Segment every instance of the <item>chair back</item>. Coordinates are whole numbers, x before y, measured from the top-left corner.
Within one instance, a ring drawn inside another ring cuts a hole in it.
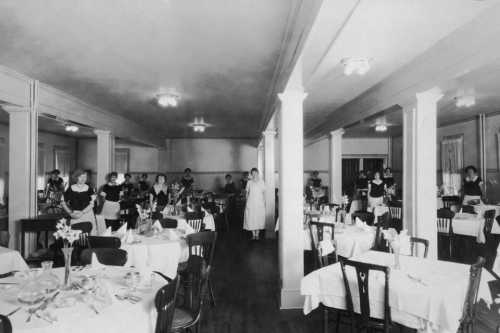
[[[81,254],[81,261],[82,265],[88,265],[92,264],[92,254],[95,253],[100,263],[104,265],[117,266],[124,266],[127,261],[127,253],[125,250],[113,248],[97,248],[95,249],[84,249]]]
[[[443,209],[438,209],[437,214],[437,226],[438,234],[446,235],[449,236],[453,234],[452,221],[455,214],[454,212],[447,208],[441,208]]]
[[[204,259],[198,256],[193,256],[188,259],[186,270],[182,274],[183,284],[190,286],[184,301],[183,307],[189,309],[195,320],[200,314],[206,294],[208,281],[209,268]]]
[[[488,238],[491,233],[495,217],[496,212],[493,208],[493,210],[488,210],[484,212],[484,218],[485,220],[483,230],[486,239],[487,238]]]
[[[187,212],[186,215],[186,220],[189,225],[196,231],[194,232],[199,232],[202,230],[203,220],[205,213],[203,212]]]
[[[472,214],[476,214],[474,207],[474,206],[469,205],[465,205],[463,206],[462,207],[462,212],[465,213]]]
[[[478,293],[481,277],[483,267],[485,263],[485,259],[480,256],[475,264],[471,265],[469,278],[469,282],[465,300],[463,308],[462,316],[460,320],[460,325],[458,333],[473,333],[473,324],[475,317],[475,308],[474,306],[477,301]]]
[[[391,222],[390,223],[396,230],[400,231],[402,228],[402,204],[399,202],[391,202],[388,208],[389,208],[389,213]]]
[[[158,290],[155,297],[155,305],[157,312],[157,318],[155,330],[155,333],[170,333],[172,328],[173,319],[175,311],[177,291],[179,286],[179,279],[180,278],[176,277],[169,283]]]
[[[335,225],[331,223],[315,222],[309,222],[309,229],[311,240],[311,248],[315,253],[318,259],[318,264],[319,268],[329,265],[329,261],[328,254],[323,254],[320,245],[321,241],[328,240],[334,243],[334,229]]]
[[[402,215],[402,207],[400,206],[395,206],[393,202],[390,207],[389,205],[389,210],[391,218],[394,219],[401,219]]]
[[[49,244],[48,245],[49,236],[53,234],[57,230],[56,227],[58,220],[56,219],[20,219],[21,249],[21,255],[26,259],[25,248],[26,236],[33,233],[39,234],[44,236],[44,245],[46,249],[48,248]],[[53,260],[53,258],[43,257],[45,258],[38,258],[37,257],[38,261],[49,260]]]
[[[458,196],[442,196],[443,208],[451,209],[453,205],[454,206],[459,206],[460,204],[460,197]]]
[[[89,246],[88,241],[88,236],[89,236],[91,232],[93,227],[91,222],[80,222],[72,225],[71,224],[71,229],[75,230],[79,230],[81,231],[80,238],[75,242],[75,246],[77,246],[81,248],[85,248]]]
[[[355,316],[354,303],[349,283],[348,275],[346,273],[346,266],[353,267],[357,278],[360,309],[360,330],[378,326],[371,319],[369,289],[369,277],[370,271],[378,271],[384,273],[384,280],[385,284],[384,289],[384,318],[382,319],[385,332],[389,332],[391,324],[391,314],[389,300],[389,284],[390,268],[386,266],[382,266],[373,264],[348,260],[340,261],[346,293],[346,298],[347,312],[348,310],[353,318]]]
[[[357,211],[351,214],[352,223],[355,223],[356,217],[357,217],[362,221],[369,225],[373,225],[374,218],[374,214],[370,212],[362,211]]]
[[[11,323],[8,317],[4,315],[0,315],[0,333],[12,333],[13,330],[12,327]]]
[[[6,230],[1,230],[0,233],[0,246],[4,247],[8,247],[9,245],[10,237],[10,233]]]
[[[423,258],[427,258],[429,245],[429,241],[426,239],[415,237],[410,237],[411,256],[416,256],[417,254],[417,248],[418,244],[422,244],[424,247],[424,251]]]
[[[388,211],[377,218],[377,224],[381,226],[381,227],[385,229],[391,227],[391,221],[390,216]]]
[[[176,229],[178,225],[178,221],[175,219],[168,218],[164,218],[159,220],[163,228]]]
[[[217,233],[213,231],[204,231],[200,232],[191,234],[186,237],[188,246],[189,254],[189,258],[193,256],[197,256],[202,257],[205,261],[209,269],[211,268],[215,250],[215,246],[217,235]]]
[[[121,246],[121,242],[120,238],[116,237],[100,236],[88,236],[88,241],[90,249],[91,248],[97,249],[98,248],[110,248],[119,249]]]

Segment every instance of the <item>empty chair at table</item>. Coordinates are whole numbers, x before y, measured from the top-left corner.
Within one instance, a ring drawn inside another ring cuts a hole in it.
[[[446,208],[452,210],[458,211],[457,207],[458,208],[461,205],[460,198],[459,196],[443,196],[441,197],[443,204],[443,208]]]
[[[154,303],[157,311],[157,317],[155,329],[155,333],[170,333],[172,330],[172,326],[178,289],[179,285],[179,278],[177,277],[172,280],[166,285],[159,289],[156,294]]]
[[[187,212],[186,215],[186,220],[189,226],[190,225],[195,231],[195,232],[199,232],[202,230],[203,222],[203,221],[205,214],[204,212]]]
[[[402,204],[399,202],[391,202],[389,206],[388,205],[391,222],[390,221],[391,226],[395,228],[399,232],[402,228]]]
[[[417,256],[417,254],[421,251],[417,251],[417,249],[418,245],[422,245],[424,248],[423,254],[423,258],[427,258],[429,245],[429,241],[427,239],[415,237],[410,237],[410,252],[411,256]]]
[[[82,265],[88,265],[92,264],[92,258],[93,254],[95,254],[99,262],[104,265],[119,266],[124,266],[127,261],[127,253],[125,250],[112,248],[97,248],[95,249],[86,249],[82,251],[81,256],[81,261]]]
[[[445,240],[448,242],[447,251],[447,259],[451,259],[453,256],[453,240],[454,236],[453,229],[453,220],[455,213],[450,210],[451,209],[444,208],[437,210],[437,221],[438,243],[439,246],[439,240]],[[438,258],[439,256],[439,250],[438,252]]]
[[[116,237],[102,236],[89,236],[87,240],[90,248],[112,248],[119,249],[121,246],[121,242],[120,238]]]
[[[374,214],[371,212],[363,212],[359,211],[351,214],[352,223],[355,223],[356,219],[357,218],[369,225],[373,225],[374,219]]]
[[[373,329],[380,330],[386,333],[389,333],[391,329],[394,325],[391,318],[391,310],[389,300],[389,284],[390,268],[386,266],[382,266],[373,264],[347,260],[340,261],[346,295],[346,306],[351,318],[351,333],[356,332],[362,332],[369,331]],[[372,271],[382,272],[384,284],[383,303],[383,319],[373,318],[371,313],[369,289],[369,276]],[[348,267],[351,267],[357,282],[358,292],[354,294],[351,290],[349,281],[354,276],[346,271]],[[360,304],[360,311],[358,315],[355,311],[354,306],[355,302]],[[353,296],[359,294],[359,302],[355,301]]]
[[[43,261],[50,260],[55,261],[59,255],[62,261],[62,256],[58,250],[61,244],[55,243],[49,246],[49,239],[56,230],[56,225],[59,221],[55,219],[23,219],[20,221],[21,229],[20,227],[21,241],[21,254],[28,264],[29,265],[33,264],[38,265]],[[41,237],[43,239],[43,248],[40,248],[28,254],[25,253],[27,237],[36,233],[37,238],[36,240],[38,245]]]
[[[469,282],[463,308],[462,316],[460,320],[460,325],[458,333],[474,333],[475,309],[474,305],[476,304],[478,296],[478,292],[481,278],[482,270],[485,262],[485,258],[479,257],[476,263],[472,265],[470,269]]]
[[[475,214],[476,214],[474,207],[474,206],[469,205],[466,205],[462,206],[462,213]]]
[[[311,240],[311,248],[314,253],[316,260],[317,268],[320,268],[336,262],[337,262],[337,256],[335,243],[334,236],[334,224],[328,223],[319,222],[311,221],[309,224],[309,229]]]

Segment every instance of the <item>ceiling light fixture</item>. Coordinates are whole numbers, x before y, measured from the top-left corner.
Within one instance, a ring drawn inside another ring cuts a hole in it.
[[[378,132],[386,132],[388,130],[388,126],[385,124],[377,124],[375,127],[375,131]]]
[[[75,125],[71,124],[67,124],[66,126],[65,124],[65,131],[74,133],[78,131],[79,129],[79,127]]]
[[[193,122],[188,124],[189,127],[192,127],[194,132],[202,133],[206,131],[204,130],[209,127],[211,127],[214,125],[205,122],[203,118],[204,117],[195,117]]]
[[[341,63],[344,67],[344,73],[347,77],[355,73],[359,75],[364,75],[369,71],[371,67],[370,64],[370,60],[366,58],[345,58],[341,60]]]
[[[475,94],[473,90],[471,90],[466,93],[461,92],[463,93],[457,95],[457,97],[455,97],[455,101],[456,107],[460,108],[463,107],[468,108],[474,106],[476,103],[476,99]]]
[[[156,95],[156,100],[159,106],[166,108],[169,107],[177,107],[180,98],[178,95],[169,93],[163,93],[165,94],[160,94]]]

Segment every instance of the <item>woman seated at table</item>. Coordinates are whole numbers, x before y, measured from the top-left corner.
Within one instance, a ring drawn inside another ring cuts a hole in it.
[[[466,205],[475,204],[479,204],[481,201],[483,190],[483,182],[481,178],[477,175],[477,169],[473,166],[469,166],[465,168],[465,172],[466,176],[463,182],[463,204]]]
[[[150,191],[149,199],[150,207],[153,207],[153,204],[156,203],[156,210],[159,211],[163,210],[169,201],[169,194],[168,187],[166,183],[166,176],[163,174],[158,174],[156,177],[155,182]]]
[[[120,200],[123,194],[122,186],[117,183],[118,176],[116,172],[111,172],[108,176],[108,183],[103,186],[100,195],[104,200],[104,202],[101,214],[102,214],[105,220],[118,220],[120,217]]]
[[[93,227],[92,230],[93,235],[97,232],[96,228],[95,217],[93,209],[96,196],[93,188],[86,184],[87,180],[87,175],[85,171],[78,169],[72,174],[73,184],[69,186],[65,193],[64,193],[62,205],[64,210],[68,213],[71,218],[70,224],[73,224],[81,222],[91,222]]]
[[[374,179],[368,183],[368,201],[369,207],[373,208],[377,206],[383,205],[384,196],[386,191],[386,186],[384,182],[381,178],[381,174],[378,170],[374,174]]]

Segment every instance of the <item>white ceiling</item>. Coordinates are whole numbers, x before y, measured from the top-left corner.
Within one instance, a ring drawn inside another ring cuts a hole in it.
[[[289,13],[296,0],[84,0],[1,0],[0,8],[0,63],[56,87],[87,102],[136,121],[165,137],[192,136],[194,132],[186,126],[197,114],[216,126],[207,130],[204,137],[255,137],[279,54]],[[161,109],[151,103],[152,97],[161,90],[176,90],[183,97],[177,109]]]
[[[499,2],[494,0],[487,1],[465,0],[360,0],[338,0],[332,1],[326,0],[312,29],[310,37],[306,46],[303,60],[306,89],[309,95],[305,103],[305,132],[309,131],[323,122],[328,115],[374,86],[381,83],[387,77],[419,55],[423,53],[437,42],[481,13]],[[365,57],[371,59],[372,69],[364,76],[352,75],[348,77],[344,75],[341,60],[347,57]]]

